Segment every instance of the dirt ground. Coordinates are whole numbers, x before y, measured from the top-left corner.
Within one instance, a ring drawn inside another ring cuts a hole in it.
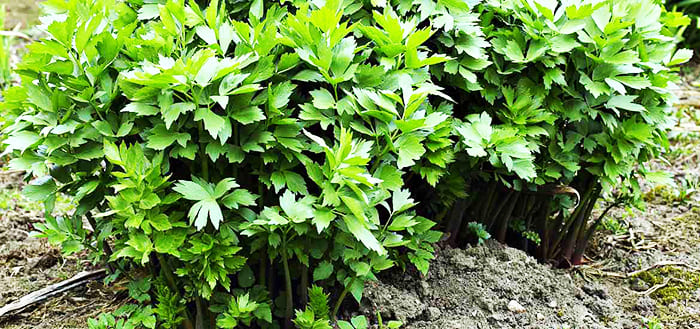
[[[620,315],[612,300],[600,285],[594,284],[578,286],[569,272],[553,269],[536,261],[523,252],[489,241],[483,246],[466,249],[447,249],[440,252],[426,277],[398,275],[386,281],[370,285],[366,294],[368,302],[363,311],[371,316],[380,311],[383,319],[392,318],[398,319],[407,324],[406,328],[423,329],[548,328],[586,328],[591,329],[608,328],[610,324],[619,322]]]
[[[34,230],[33,224],[43,220],[42,204],[26,202],[20,192],[20,174],[7,171],[0,171],[0,306],[4,305],[32,292],[54,283],[67,279],[81,271],[94,269],[93,265],[84,259],[84,255],[77,255],[69,257],[63,257],[57,248],[48,244],[47,240],[31,237],[29,233]],[[60,295],[14,316],[0,318],[0,328],[24,329],[35,328],[85,328],[87,319],[95,316],[104,310],[108,311],[114,309],[113,303],[118,301],[111,289],[104,288],[100,282],[92,282],[85,286]],[[64,202],[57,206],[64,211],[70,211],[70,205]]]

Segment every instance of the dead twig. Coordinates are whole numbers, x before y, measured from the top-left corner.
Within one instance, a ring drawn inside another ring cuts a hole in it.
[[[627,273],[603,271],[591,268],[588,271],[588,272],[595,275],[612,277],[621,278],[630,278],[638,276],[648,271],[658,268],[669,266],[674,266],[685,267],[692,271],[696,272],[700,272],[700,268],[694,267],[684,262],[674,261],[662,261],[652,265],[639,270]],[[586,271],[585,266],[580,270]]]
[[[634,277],[639,275],[643,273],[657,268],[669,266],[678,266],[685,267],[691,270],[696,272],[700,272],[700,269],[694,267],[684,262],[674,261],[661,261],[650,266],[627,274],[627,277]]]
[[[6,31],[0,30],[0,36],[11,37],[15,37],[23,39],[29,41],[33,41],[33,39],[29,36],[21,32],[15,31]]]
[[[647,290],[642,292],[635,292],[638,294],[647,296],[650,295],[658,290],[663,288],[667,286],[670,281],[670,279],[668,278],[663,282],[665,283],[655,285]]]
[[[69,279],[53,284],[24,296],[19,299],[0,308],[0,318],[6,315],[13,315],[25,309],[30,306],[41,302],[50,297],[85,284],[90,281],[99,279],[105,276],[106,272],[105,269],[98,270],[87,272],[82,272]]]

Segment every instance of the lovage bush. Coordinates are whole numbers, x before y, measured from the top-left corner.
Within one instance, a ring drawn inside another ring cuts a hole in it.
[[[106,262],[116,276],[151,272],[131,296],[151,306],[132,314],[130,324],[147,326],[204,326],[235,327],[238,323],[268,327],[278,318],[289,325],[293,309],[307,301],[307,289],[314,282],[336,292],[334,309],[326,318],[334,316],[347,293],[360,300],[364,283],[384,269],[412,264],[425,273],[440,233],[431,229],[435,223],[414,213],[415,196],[404,183],[404,175],[415,165],[446,167],[440,150],[450,148],[450,101],[433,82],[426,68],[450,59],[421,47],[435,32],[388,9],[382,13],[365,8],[362,3],[298,2],[282,6],[255,1],[229,7],[216,1],[203,8],[195,2],[88,1],[48,1],[49,15],[43,18],[49,37],[32,45],[18,71],[24,82],[13,103],[24,112],[9,129],[6,152],[14,152],[13,166],[36,178],[25,193],[47,204],[47,223],[39,227],[40,235],[60,244],[66,254],[88,249],[96,261]],[[53,217],[51,209],[57,192],[73,196],[79,207],[69,218]],[[439,5],[443,14],[468,11],[463,5]]]
[[[41,236],[61,245],[65,254],[87,250],[95,262],[103,262],[110,270],[110,279],[128,276],[130,295],[138,303],[91,321],[91,327],[290,327],[295,307],[301,309],[293,323],[302,328],[328,328],[348,293],[360,301],[364,284],[385,269],[415,267],[425,274],[440,234],[435,228],[438,221],[454,244],[476,229],[480,239],[490,235],[535,251],[543,260],[576,263],[598,221],[589,220],[599,196],[616,192],[622,201],[635,201],[640,176],[654,176],[640,164],[664,149],[674,66],[687,60],[691,53],[674,48],[678,30],[688,22],[682,15],[666,11],[652,1],[597,1],[583,4],[566,1],[488,1],[471,8],[463,1],[287,1],[280,4],[257,0],[202,3],[195,1],[52,0],[46,3],[48,15],[42,19],[49,37],[33,45],[18,70],[22,83],[3,106],[18,117],[7,130],[6,152],[15,156],[10,165],[34,179],[24,193],[46,204],[46,223],[38,227]],[[72,196],[78,206],[69,217],[54,217],[51,210],[58,192]]]
[[[457,202],[450,215],[448,227],[454,237],[466,226],[467,219],[479,220],[501,241],[518,241],[542,258],[561,264],[578,263],[593,232],[607,211],[591,220],[594,207],[603,194],[614,199],[613,205],[623,202],[639,204],[639,178],[658,179],[660,174],[647,171],[643,163],[662,152],[668,145],[666,133],[670,123],[671,88],[677,79],[675,66],[687,61],[693,53],[687,49],[675,49],[679,34],[689,21],[678,12],[668,12],[652,1],[599,1],[585,4],[563,1],[488,1],[481,6],[481,23],[491,45],[489,56],[492,63],[480,73],[480,97],[466,94],[464,106],[454,107],[466,109],[464,124],[457,124],[456,129],[468,157],[458,161],[452,174],[470,178],[469,196]]]

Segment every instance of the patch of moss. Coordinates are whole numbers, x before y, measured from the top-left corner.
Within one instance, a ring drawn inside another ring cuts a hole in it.
[[[691,298],[694,291],[700,288],[700,274],[677,267],[662,267],[664,268],[654,269],[643,273],[638,276],[639,279],[647,283],[651,287],[663,284],[668,281],[666,285],[649,295],[660,304],[666,306],[675,302],[682,302]]]

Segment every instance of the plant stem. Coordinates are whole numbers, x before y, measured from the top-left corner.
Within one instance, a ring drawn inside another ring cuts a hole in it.
[[[261,250],[259,261],[260,259],[259,267],[258,276],[259,274],[258,280],[259,284],[264,284],[266,279],[266,267],[267,269],[266,262],[266,256]]]
[[[486,226],[488,231],[491,231],[493,229],[497,219],[512,197],[515,192],[514,190],[509,190],[506,195],[502,200],[500,204],[498,204],[497,208],[493,210],[491,214],[484,214],[484,223]]]
[[[112,250],[109,244],[105,239],[102,243],[102,249],[105,255],[104,260],[104,264],[108,269],[110,273],[114,273],[115,269],[109,262],[109,260],[112,254]],[[96,221],[89,211],[86,213],[86,217],[94,232],[96,239],[99,235],[97,232],[97,225]]]
[[[204,317],[201,298],[200,296],[196,296],[195,301],[196,312],[195,323],[195,329],[204,329],[203,317]]]
[[[169,264],[163,255],[157,252],[156,255],[161,267],[161,270],[172,293],[173,293],[180,298],[180,293],[173,276],[173,272],[169,265]],[[191,321],[190,316],[185,308],[182,314],[184,318],[182,324],[185,329],[193,329],[193,325]]]
[[[492,207],[491,206],[494,200],[495,192],[496,192],[497,184],[496,182],[492,182],[488,187],[486,193],[486,200],[481,205],[480,210],[478,215],[480,220],[485,220],[489,211]],[[489,223],[485,223],[483,224],[487,224]]]
[[[208,156],[206,153],[204,144],[202,143],[200,146],[201,167],[202,173],[202,178],[206,181],[210,180],[209,179],[208,160]],[[198,134],[201,138],[204,132],[203,124],[201,121],[198,126]]]
[[[286,310],[285,311],[285,321],[284,328],[291,328],[291,320],[293,312],[293,298],[292,291],[291,274],[289,269],[287,247],[286,234],[283,240],[283,242],[281,251],[282,255],[283,268],[285,279]]]
[[[309,269],[307,265],[302,264],[301,279],[300,286],[301,303],[305,305],[306,304],[308,303],[308,297],[309,275]]]
[[[450,235],[447,241],[450,245],[458,243],[458,235],[462,226],[464,216],[467,206],[467,201],[464,199],[458,199],[455,203],[450,212],[450,217],[445,230]]]
[[[496,237],[499,242],[504,243],[506,236],[509,222],[514,209],[517,204],[521,194],[520,192],[512,192],[514,196],[512,198],[505,213],[503,215],[498,221],[499,225]]]
[[[344,289],[341,293],[334,306],[332,314],[332,318],[334,322],[337,321],[337,314],[342,303],[357,277],[353,277],[352,279]]]

